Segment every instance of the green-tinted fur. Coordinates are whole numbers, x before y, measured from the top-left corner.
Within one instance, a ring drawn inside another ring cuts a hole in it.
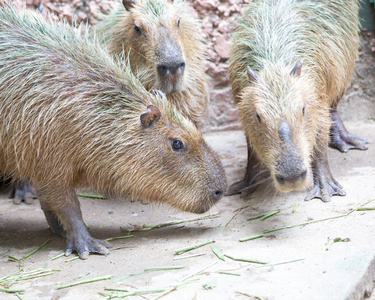
[[[249,3],[244,15],[240,20],[237,28],[232,38],[233,43],[231,60],[232,74],[237,74],[232,83],[234,91],[242,90],[248,83],[246,69],[249,65],[256,73],[274,64],[281,64],[292,69],[297,60],[301,61],[304,69],[319,70],[317,78],[318,84],[324,84],[327,74],[334,72],[344,74],[348,72],[347,57],[353,56],[353,39],[358,42],[357,30],[353,32],[353,28],[358,28],[358,12],[357,1],[335,0],[306,1],[294,0],[278,0],[277,12],[271,16],[272,1],[253,1]],[[328,87],[328,89],[345,90],[346,82],[339,81],[339,87]],[[262,26],[262,31],[257,29]],[[330,54],[334,52],[334,57]]]
[[[34,14],[29,18],[26,11],[21,14],[14,8],[6,6],[0,10],[0,26],[3,28],[0,33],[1,47],[0,64],[9,68],[7,78],[0,78],[2,85],[7,84],[7,92],[11,94],[18,91],[13,90],[11,81],[22,80],[25,85],[32,84],[37,80],[41,93],[57,93],[69,88],[79,97],[84,98],[85,93],[93,94],[92,101],[96,101],[105,109],[99,113],[110,113],[122,111],[122,118],[129,118],[139,115],[148,104],[154,104],[165,113],[181,125],[189,127],[188,123],[167,101],[158,97],[151,97],[132,73],[126,58],[122,57],[113,58],[109,55],[107,50],[100,45],[94,34],[89,34],[78,28],[73,28],[64,22],[58,23],[44,20],[41,16]],[[67,80],[76,80],[83,73],[92,79],[90,86],[69,84]],[[46,80],[55,78],[61,79],[54,84],[54,91],[47,90],[44,86]],[[12,61],[22,61],[22,64],[8,65]],[[13,36],[13,30],[22,33],[17,37]],[[36,66],[34,60],[45,64]],[[101,89],[101,85],[104,81],[106,89]],[[55,62],[57,64],[52,67],[51,62]],[[63,78],[58,77],[64,72]],[[35,46],[30,50],[30,44]],[[13,51],[14,47],[17,47],[17,51]],[[108,85],[114,89],[107,89]],[[147,102],[152,98],[152,103]],[[49,56],[51,59],[43,59]],[[28,97],[27,92],[24,97]]]

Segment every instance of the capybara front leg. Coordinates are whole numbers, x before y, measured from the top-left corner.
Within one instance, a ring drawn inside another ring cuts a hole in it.
[[[332,122],[330,130],[330,141],[329,146],[332,148],[336,148],[342,152],[346,152],[351,149],[357,149],[364,150],[368,149],[368,141],[367,139],[350,134],[346,129],[339,115],[337,110],[337,106],[335,106],[330,109],[330,115]]]
[[[79,202],[74,190],[68,191],[62,191],[62,189],[55,190],[51,193],[44,191],[40,191],[37,193],[41,201],[43,209],[46,215],[47,220],[52,230],[58,229],[57,231],[64,229],[67,241],[65,253],[66,256],[70,255],[74,250],[83,259],[87,259],[90,252],[99,254],[108,255],[110,251],[105,247],[111,247],[111,244],[105,241],[92,238],[87,229],[83,221],[81,212]],[[56,226],[57,222],[59,225]]]
[[[45,215],[48,224],[52,232],[53,232],[60,235],[61,236],[66,237],[66,233],[62,224],[52,209],[47,202],[44,201],[41,197],[40,200],[41,207]]]
[[[259,164],[259,161],[252,147],[248,143],[248,153],[247,166],[245,175],[244,179],[231,185],[226,191],[225,195],[228,196],[236,194],[241,194],[241,198],[246,198],[255,190],[256,186],[258,173],[257,168]]]
[[[329,202],[333,195],[345,196],[346,194],[342,187],[333,177],[329,165],[327,152],[328,150],[327,146],[322,140],[317,147],[312,164],[313,178],[314,185],[313,189],[309,192],[305,198],[305,200],[310,200],[314,198],[320,198],[324,202]]]

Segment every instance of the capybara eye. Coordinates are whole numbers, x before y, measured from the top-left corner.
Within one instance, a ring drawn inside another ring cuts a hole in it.
[[[134,29],[134,32],[139,35],[143,34],[142,33],[142,32],[141,28],[137,26],[134,24],[132,24]]]
[[[184,145],[182,141],[177,139],[173,139],[175,140],[171,140],[172,149],[175,151],[180,152],[183,150],[184,150]]]
[[[256,113],[256,116],[259,123],[261,123],[261,119],[258,113]]]
[[[304,117],[305,113],[305,105],[302,109],[302,114]]]
[[[180,18],[181,20],[180,16],[177,21],[177,28],[181,27],[180,26]]]

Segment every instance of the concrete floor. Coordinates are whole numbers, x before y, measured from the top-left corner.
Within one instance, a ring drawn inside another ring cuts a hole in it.
[[[343,197],[333,197],[331,202],[324,203],[317,199],[307,202],[303,201],[306,192],[294,192],[286,194],[276,194],[272,187],[262,186],[248,199],[242,199],[238,196],[224,197],[209,213],[218,215],[209,219],[134,233],[135,237],[112,241],[114,247],[128,247],[113,251],[108,257],[93,255],[87,260],[66,261],[66,256],[49,262],[49,259],[63,252],[65,241],[50,232],[37,200],[31,205],[22,204],[16,207],[3,191],[0,198],[0,279],[19,270],[19,262],[8,261],[8,255],[19,259],[50,239],[49,244],[21,262],[21,269],[34,270],[39,268],[60,269],[47,276],[13,284],[11,289],[25,289],[24,293],[20,294],[23,299],[104,299],[99,293],[115,293],[103,290],[106,287],[144,289],[175,286],[186,278],[193,281],[165,295],[162,299],[320,299],[363,299],[370,296],[374,284],[375,272],[375,211],[355,211],[343,217],[268,233],[264,237],[244,242],[238,240],[265,230],[341,215],[371,200],[367,207],[375,207],[375,147],[371,143],[368,151],[351,151],[345,155],[334,150],[329,151],[332,172],[337,180],[343,185],[347,195]],[[173,220],[183,220],[202,216],[178,212],[164,206],[146,205],[119,200],[100,200],[81,198],[83,214],[93,236],[102,239],[125,235],[119,228],[135,225],[156,224]],[[229,131],[205,134],[206,140],[221,157],[228,176],[229,184],[243,178],[246,162],[246,145],[242,131]],[[186,255],[205,253],[204,255],[175,261],[174,250],[214,239],[216,247],[223,253],[236,258],[244,258],[272,263],[289,262],[272,266],[232,260],[226,256],[223,262],[214,254],[209,245],[187,252]],[[346,123],[347,128],[354,133],[375,140],[375,123]],[[112,274],[112,279],[61,289],[56,289],[60,285]],[[247,221],[248,217],[280,209],[280,213],[264,220]],[[143,272],[147,267],[183,266],[181,269]],[[0,292],[0,299],[17,299],[15,295]],[[154,299],[161,292],[142,295],[146,299]],[[351,241],[331,243],[336,238],[347,239]],[[122,279],[126,275],[142,273]],[[129,299],[142,299],[140,295]]]

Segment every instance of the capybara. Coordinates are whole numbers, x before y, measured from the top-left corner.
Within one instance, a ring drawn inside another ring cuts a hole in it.
[[[75,187],[86,186],[110,194],[140,198],[165,203],[182,210],[202,214],[221,198],[226,188],[225,173],[218,157],[205,142],[194,124],[178,112],[159,91],[148,93],[133,74],[125,61],[113,59],[107,50],[86,33],[62,23],[48,22],[34,14],[23,11],[19,12],[7,4],[0,12],[0,170],[13,178],[28,178],[35,189],[51,229],[67,237],[66,256],[75,250],[81,258],[87,258],[90,251],[108,255],[105,242],[92,238],[84,225],[78,200],[75,191]]]
[[[141,81],[147,90],[158,89],[165,93],[169,101],[175,105],[177,109],[196,124],[200,124],[208,104],[209,99],[207,81],[204,70],[205,50],[200,23],[192,14],[192,10],[184,0],[122,0],[123,4],[111,10],[109,14],[103,17],[94,28],[97,33],[108,47],[111,54],[115,56],[128,55],[132,71],[141,77]]]
[[[351,76],[358,49],[358,1],[330,0],[311,1],[287,0],[269,1],[252,1],[248,6],[245,13],[238,21],[238,25],[232,38],[231,59],[229,71],[233,94],[239,109],[248,144],[248,161],[245,179],[229,187],[227,194],[251,192],[259,174],[256,166],[261,162],[267,168],[277,190],[285,192],[293,190],[305,189],[313,176],[313,187],[305,199],[320,198],[326,202],[334,195],[346,195],[341,185],[332,177],[327,155],[330,132],[332,136],[331,143],[344,151],[349,148],[367,149],[366,140],[347,133],[337,113],[337,105],[347,86]]]

